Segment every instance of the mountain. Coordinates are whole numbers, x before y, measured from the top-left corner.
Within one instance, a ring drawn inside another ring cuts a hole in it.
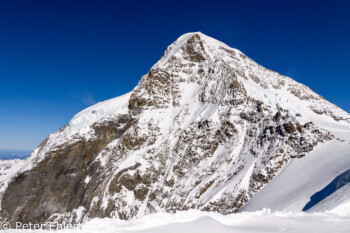
[[[313,195],[333,181],[339,174],[347,171],[350,167],[350,115],[336,106],[330,103],[307,87],[289,78],[260,66],[241,52],[201,33],[185,33],[168,47],[163,56],[141,79],[133,91],[122,96],[99,103],[86,109],[74,116],[70,123],[47,137],[32,153],[19,168],[14,169],[1,183],[1,219],[11,222],[37,222],[52,221],[83,222],[91,218],[114,217],[124,220],[164,211],[172,213],[181,210],[195,209],[226,214],[259,209],[266,207],[278,210],[302,210],[308,203]],[[346,186],[336,187],[335,193]],[[321,196],[322,200],[326,201],[327,196]]]

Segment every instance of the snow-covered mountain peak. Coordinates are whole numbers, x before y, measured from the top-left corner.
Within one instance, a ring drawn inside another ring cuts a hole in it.
[[[196,90],[192,84],[202,85],[205,81],[206,77],[200,72],[224,70],[232,74],[231,76],[227,75],[219,79],[211,74],[210,80],[218,83],[224,81],[229,82],[234,75],[250,97],[263,102],[277,111],[278,107],[282,107],[298,117],[303,121],[326,121],[332,119],[339,124],[350,123],[350,115],[334,105],[325,100],[319,95],[315,93],[308,87],[278,73],[265,68],[255,62],[240,51],[229,46],[200,32],[184,34],[168,47],[163,56],[151,69],[150,74],[160,72],[164,73],[162,82],[168,83],[173,82],[184,82],[189,88],[183,87],[178,90],[180,94],[176,95],[181,97],[181,91],[184,96],[193,96]]]
[[[262,102],[276,112],[281,106],[292,114],[299,117],[301,121],[306,122],[315,120],[321,123],[332,119],[341,124],[350,122],[349,114],[328,102],[309,88],[291,79],[261,66],[249,58],[240,51],[200,32],[182,34],[176,41],[169,45],[163,56],[141,80],[138,86],[131,93],[100,103],[86,109],[79,113],[70,121],[69,130],[70,134],[88,132],[91,125],[101,119],[127,113],[127,106],[134,106],[136,93],[142,93],[146,95],[141,97],[142,102],[166,103],[173,106],[180,106],[187,104],[189,100],[198,99],[204,84],[210,82],[218,84],[222,82],[229,83],[233,76],[247,96]],[[212,95],[225,92],[222,88],[227,89],[227,85],[218,85],[220,89],[212,90]],[[223,74],[221,75],[208,75],[208,71]],[[131,95],[131,104],[128,102]]]
[[[228,49],[229,51],[233,51],[239,54],[243,54],[239,50],[231,48],[227,45],[219,41],[200,32],[195,32],[191,33],[187,33],[182,35],[174,42],[170,45],[168,47],[160,61],[155,64],[154,67],[161,67],[165,65],[173,56],[177,56],[179,51],[187,52],[188,53],[192,52],[197,49],[196,53],[197,52],[207,53],[212,59],[218,49]],[[195,48],[195,44],[199,44],[199,47]],[[187,47],[193,47],[189,49]]]
[[[349,149],[350,133],[349,114],[325,100],[309,88],[289,78],[262,67],[239,51],[199,32],[183,34],[168,47],[163,56],[141,79],[132,92],[116,98],[99,103],[84,110],[74,116],[69,125],[52,134],[35,149],[18,173],[11,173],[1,185],[0,195],[3,218],[14,222],[19,219],[31,222],[52,220],[75,222],[82,222],[89,218],[114,217],[126,219],[161,211],[173,212],[179,210],[196,209],[219,212],[225,214],[239,211],[258,192],[294,161],[314,161],[309,155],[324,144],[333,149],[335,145],[341,149],[338,157],[342,158],[332,169],[314,166],[313,172],[323,170],[329,175],[336,169],[342,171],[350,162],[344,154]],[[298,201],[297,209],[308,201],[297,196]],[[330,162],[330,156],[323,161]],[[310,188],[307,195],[314,190]]]
[[[205,44],[211,50],[206,52],[212,52],[220,48],[225,48],[236,52],[241,53],[239,50],[231,48],[227,45],[222,42],[215,39],[204,34],[200,32],[194,32],[192,33],[187,33],[182,35],[174,42],[170,45],[168,47],[164,54],[164,55],[160,60],[155,66],[159,66],[163,65],[174,55],[187,44],[189,40],[198,41]]]

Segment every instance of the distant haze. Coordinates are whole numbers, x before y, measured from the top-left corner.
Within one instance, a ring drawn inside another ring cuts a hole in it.
[[[4,160],[15,159],[24,159],[28,157],[30,155],[31,151],[25,150],[0,150],[0,159]]]

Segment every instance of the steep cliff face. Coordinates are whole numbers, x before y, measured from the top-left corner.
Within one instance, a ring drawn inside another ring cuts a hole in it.
[[[224,214],[236,212],[263,187],[273,179],[289,161],[306,157],[317,145],[340,139],[322,125],[323,121],[349,125],[350,115],[328,102],[305,86],[279,74],[261,67],[242,53],[200,33],[189,33],[182,36],[169,46],[162,57],[141,80],[131,93],[93,106],[76,115],[69,124],[43,141],[19,170],[2,182],[1,197],[1,218],[13,222],[42,222],[50,220],[63,220],[73,222],[81,222],[93,217],[113,217],[127,219],[159,211],[173,212],[179,210],[196,209],[219,212]]]

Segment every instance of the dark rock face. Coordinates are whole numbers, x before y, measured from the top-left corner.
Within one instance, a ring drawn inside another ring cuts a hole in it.
[[[80,206],[88,206],[91,202],[91,198],[94,194],[95,189],[87,186],[84,182],[88,174],[98,177],[101,173],[98,163],[92,163],[96,157],[106,146],[109,143],[123,134],[133,122],[133,119],[128,116],[123,116],[113,121],[107,121],[95,124],[92,127],[97,137],[90,140],[81,139],[67,146],[63,145],[55,151],[50,152],[50,154],[33,169],[20,174],[13,179],[10,183],[2,199],[2,208],[1,213],[3,218],[7,219],[14,223],[18,221],[25,223],[30,222],[43,222],[55,213],[71,212]],[[97,179],[92,178],[95,183],[88,184],[97,188],[99,184]],[[124,127],[118,129],[118,124],[124,124]]]
[[[263,88],[280,88],[288,82],[280,77],[273,85],[264,80],[276,74],[265,70],[253,73],[253,69],[261,69],[247,57],[237,51],[222,47],[212,47],[210,42],[203,40],[202,36],[195,34],[183,42],[181,41],[170,46],[161,60],[143,77],[132,93],[128,102],[128,113],[104,118],[91,125],[88,132],[69,135],[69,127],[65,127],[55,134],[48,137],[38,148],[34,155],[32,168],[20,173],[10,181],[2,197],[1,206],[1,219],[13,222],[40,222],[51,221],[82,222],[89,218],[102,217],[116,217],[120,219],[128,219],[162,210],[172,212],[194,208],[206,211],[215,211],[225,214],[237,212],[242,206],[279,172],[288,161],[306,156],[317,144],[325,142],[334,138],[330,133],[317,127],[314,123],[301,124],[297,118],[281,107],[268,105],[251,97],[243,84],[239,79],[250,80]],[[292,93],[303,96],[308,93],[303,89]]]
[[[188,56],[185,56],[185,59],[187,59],[193,62],[202,62],[206,59],[205,58],[203,54],[203,51],[205,51],[203,44],[200,37],[201,36],[195,35],[189,39],[184,47],[184,50]]]
[[[141,80],[139,85],[133,93],[130,99],[129,104],[129,110],[140,110],[146,107],[160,107],[169,105],[170,103],[172,92],[171,78],[169,73],[162,69],[156,68],[158,69],[151,69],[145,77]],[[161,91],[163,95],[158,98],[153,98],[151,101],[147,96],[155,94],[155,90]]]

